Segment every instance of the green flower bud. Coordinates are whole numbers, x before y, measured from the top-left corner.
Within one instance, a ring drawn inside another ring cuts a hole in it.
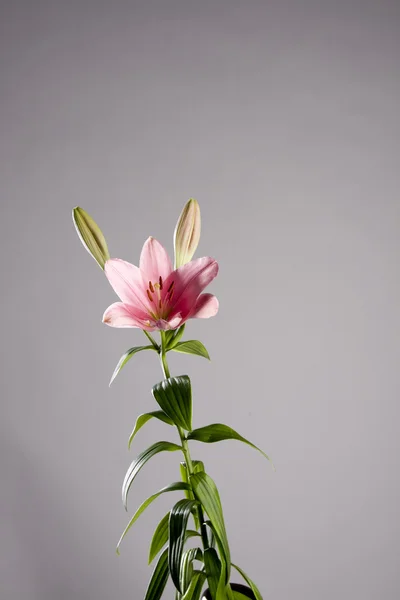
[[[86,211],[79,207],[75,207],[72,212],[72,216],[75,227],[79,237],[82,243],[86,249],[92,256],[103,270],[105,263],[110,257],[107,245],[102,232],[95,222]]]

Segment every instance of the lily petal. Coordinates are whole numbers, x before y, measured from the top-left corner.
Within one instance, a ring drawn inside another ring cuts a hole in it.
[[[144,280],[140,269],[136,266],[120,259],[111,259],[106,261],[105,266],[105,273],[112,287],[123,303],[136,307],[137,309],[148,313],[149,309],[149,300],[146,293],[147,285]]]
[[[163,281],[165,281],[172,271],[172,266],[171,261],[164,247],[153,237],[149,237],[144,244],[141,253],[139,266],[145,278],[152,283],[158,282],[160,275]]]
[[[174,280],[174,293],[170,317],[175,316],[179,311],[182,315],[183,319],[186,319],[193,309],[200,294],[205,288],[216,276],[218,272],[218,263],[213,259],[209,257],[204,257],[192,261],[180,267],[170,275],[165,285],[167,288]]]
[[[193,313],[191,314],[191,318],[209,318],[214,316],[217,314],[219,306],[219,302],[216,296],[208,293],[203,293],[197,299]]]
[[[109,306],[104,313],[102,322],[110,326],[120,328],[137,328],[149,330],[153,330],[154,328],[149,320],[141,318],[139,318],[135,311],[135,308],[121,302],[116,302]]]

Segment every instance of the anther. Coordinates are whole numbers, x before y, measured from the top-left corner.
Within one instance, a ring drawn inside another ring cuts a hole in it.
[[[149,287],[151,292],[154,293],[154,290],[153,285],[151,281],[149,281]]]
[[[145,290],[147,291],[148,299],[149,297],[150,302],[153,302],[153,298],[149,290],[150,289]]]
[[[171,292],[172,288],[174,287],[174,283],[175,283],[173,280],[169,287],[167,291],[167,292]]]
[[[159,282],[160,290],[164,289],[163,288],[163,283],[161,275],[159,278]]]

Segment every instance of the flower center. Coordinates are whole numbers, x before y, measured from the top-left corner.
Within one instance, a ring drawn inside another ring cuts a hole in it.
[[[163,319],[167,318],[171,308],[171,302],[174,292],[175,281],[172,281],[167,290],[165,287],[161,276],[160,275],[157,282],[150,281],[146,292],[149,300],[152,305],[154,305],[154,309],[149,312],[154,319]]]

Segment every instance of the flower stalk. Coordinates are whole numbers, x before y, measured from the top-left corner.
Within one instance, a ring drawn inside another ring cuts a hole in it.
[[[152,394],[160,409],[139,415],[129,439],[129,448],[139,430],[151,419],[157,419],[168,426],[176,426],[181,445],[167,441],[156,442],[137,456],[128,469],[122,487],[122,498],[125,508],[130,489],[138,472],[152,457],[161,452],[181,451],[185,462],[181,464],[181,480],[165,486],[142,503],[136,511],[121,536],[117,549],[127,533],[149,504],[161,494],[172,491],[182,491],[186,497],[179,500],[157,526],[150,546],[149,563],[158,556],[158,561],[150,581],[145,600],[160,600],[169,576],[175,585],[177,599],[198,600],[206,579],[213,600],[234,600],[230,584],[231,567],[235,567],[251,588],[255,600],[263,600],[255,585],[240,568],[232,564],[219,493],[214,481],[206,472],[202,462],[192,459],[189,446],[191,438],[207,444],[227,440],[238,440],[258,450],[268,458],[260,449],[227,425],[216,423],[193,429],[192,422],[192,392],[190,379],[187,375],[171,376],[167,358],[168,351],[210,357],[200,340],[182,340],[187,321],[192,318],[210,318],[218,313],[218,299],[204,290],[218,274],[218,263],[209,256],[192,260],[200,238],[200,210],[197,202],[191,198],[186,204],[178,220],[174,234],[175,263],[174,268],[166,251],[158,241],[149,236],[143,247],[138,266],[122,260],[110,257],[104,236],[92,218],[81,207],[73,210],[73,220],[82,243],[103,270],[110,284],[121,300],[106,308],[102,322],[113,327],[142,329],[150,345],[132,347],[123,354],[112,375],[111,383],[127,362],[145,350],[157,351],[164,379],[152,387]],[[184,550],[186,539],[194,533],[187,528],[188,519],[192,513],[197,534],[201,539],[202,548]],[[200,571],[193,564],[195,560],[204,562]],[[151,333],[160,331],[160,342]]]

